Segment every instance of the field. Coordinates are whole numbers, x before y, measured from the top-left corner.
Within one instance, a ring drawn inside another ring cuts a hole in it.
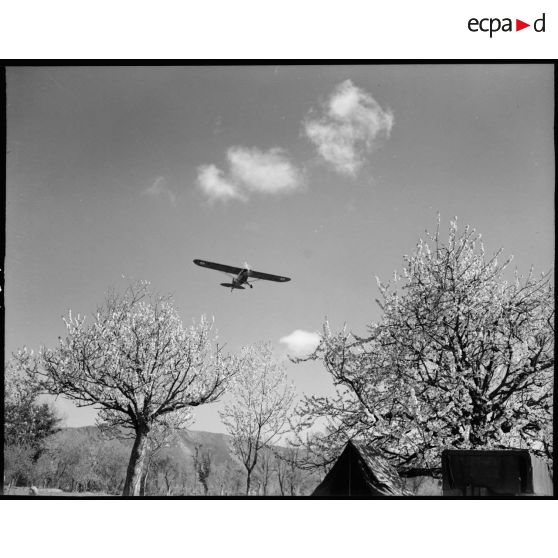
[[[96,492],[67,492],[60,489],[49,488],[37,489],[38,494],[32,494],[30,488],[31,487],[18,487],[12,486],[10,487],[4,487],[4,496],[34,496],[57,497],[77,497],[100,496],[109,496],[108,494]]]

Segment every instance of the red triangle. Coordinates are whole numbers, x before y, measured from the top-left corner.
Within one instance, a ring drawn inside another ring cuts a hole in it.
[[[523,20],[516,19],[516,31],[519,31],[526,28],[530,26],[531,25],[522,21]]]

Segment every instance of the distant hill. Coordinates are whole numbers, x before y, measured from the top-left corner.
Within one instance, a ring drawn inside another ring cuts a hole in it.
[[[226,434],[192,430],[184,430],[179,432],[170,445],[170,449],[179,450],[185,458],[193,458],[197,446],[204,451],[209,451],[214,459],[216,464],[221,464],[231,461],[238,462],[236,458],[231,454],[229,443],[231,437]],[[121,437],[115,438],[109,437],[101,431],[96,426],[73,427],[67,427],[62,429],[56,436],[61,440],[69,441],[78,440],[85,443],[93,445],[101,443],[108,440],[119,442],[125,450],[131,450],[133,440]]]
[[[178,432],[167,446],[160,450],[149,463],[148,488],[147,494],[157,495],[166,494],[204,494],[204,489],[195,468],[196,450],[199,457],[204,456],[211,461],[211,473],[208,480],[209,494],[243,494],[246,475],[244,467],[231,451],[230,444],[231,437],[226,434],[192,430],[184,430]],[[65,427],[52,438],[48,458],[50,462],[44,467],[50,471],[46,485],[74,491],[89,491],[96,490],[119,494],[124,479],[133,440],[125,437],[109,437],[95,426]],[[266,460],[262,458],[254,477],[254,489],[260,494],[310,494],[320,480],[315,474],[310,474],[277,459],[274,454],[286,455],[287,449],[276,445]]]
[[[203,431],[188,430],[180,433],[178,444],[186,455],[194,456],[194,448],[197,446],[210,450],[217,463],[222,463],[231,459],[230,446],[230,436],[222,433],[215,433]]]
[[[172,442],[171,447],[180,450],[185,457],[193,457],[195,452],[195,448],[198,447],[206,451],[209,450],[217,463],[223,463],[230,460],[239,463],[235,456],[231,454],[230,445],[231,436],[227,434],[193,430],[182,430]],[[101,432],[97,426],[91,425],[92,426],[72,427],[65,427],[57,434],[60,438],[68,440],[79,439],[93,444],[115,439]],[[125,447],[131,449],[133,440],[119,437],[115,438]],[[277,451],[282,452],[282,446],[273,446]]]

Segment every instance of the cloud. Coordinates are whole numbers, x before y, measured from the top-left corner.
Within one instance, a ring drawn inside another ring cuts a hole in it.
[[[302,330],[295,330],[290,334],[281,338],[279,342],[286,345],[288,353],[292,356],[301,358],[311,354],[317,347],[321,339],[319,334]]]
[[[368,155],[377,148],[382,137],[389,137],[394,120],[391,110],[383,110],[377,102],[370,94],[354,85],[350,79],[337,85],[330,97],[322,106],[322,114],[312,118],[312,112],[303,124],[305,134],[315,146],[320,156],[338,172],[345,175],[355,176],[365,163]]]
[[[264,151],[257,148],[248,148],[240,146],[235,146],[227,149],[228,172],[224,173],[214,165],[205,165],[198,167],[198,182],[203,192],[212,200],[247,199],[251,193],[256,193],[274,195],[292,192],[303,186],[304,182],[303,174],[296,166],[292,164],[284,151],[277,147]]]
[[[244,196],[237,186],[224,176],[223,172],[214,165],[203,165],[198,168],[198,183],[201,189],[208,197],[212,201],[220,200],[225,201],[232,199],[244,199]]]
[[[273,148],[267,151],[262,151],[256,148],[232,147],[227,152],[231,175],[245,189],[266,194],[275,194],[293,191],[300,187],[303,181],[301,172],[291,163],[282,149],[278,148]]]
[[[176,205],[176,196],[174,192],[170,189],[165,178],[160,176],[161,177],[157,177],[153,184],[142,192],[143,195],[147,195],[153,198],[166,198],[170,201],[172,205]]]

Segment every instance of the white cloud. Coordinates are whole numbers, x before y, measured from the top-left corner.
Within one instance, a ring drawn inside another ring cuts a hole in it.
[[[302,357],[309,356],[317,347],[321,338],[319,334],[302,330],[295,330],[290,334],[281,338],[279,342],[286,345],[288,351],[291,356],[302,358]]]
[[[201,189],[212,201],[219,200],[226,201],[230,199],[244,199],[243,194],[239,191],[238,187],[229,180],[223,176],[223,172],[214,165],[203,165],[198,168],[198,183]]]
[[[268,194],[276,194],[295,190],[301,186],[303,181],[301,173],[289,160],[283,150],[279,148],[273,148],[267,151],[262,151],[256,148],[239,147],[230,147],[227,153],[232,177],[244,188],[248,190]]]
[[[228,170],[226,174],[214,165],[205,165],[198,167],[198,182],[203,192],[212,200],[247,199],[250,193],[273,194],[280,194],[295,191],[303,185],[304,181],[302,173],[296,166],[292,164],[284,151],[279,148],[272,148],[267,151],[239,146],[234,146],[227,150]]]
[[[174,192],[168,186],[166,178],[161,176],[157,177],[153,184],[142,192],[143,195],[147,195],[154,198],[166,198],[175,206],[176,200],[176,196]]]
[[[394,121],[392,112],[388,110],[383,110],[377,102],[370,94],[354,85],[350,79],[338,84],[322,109],[322,116],[315,117],[309,116],[304,123],[304,131],[311,142],[315,145],[320,156],[340,173],[355,176],[366,161],[367,156],[377,147],[381,137],[389,137]]]

